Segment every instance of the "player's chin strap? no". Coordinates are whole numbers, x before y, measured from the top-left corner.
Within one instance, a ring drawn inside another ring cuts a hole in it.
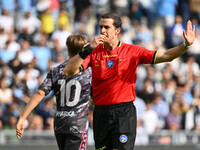
[[[83,47],[79,53],[80,57],[83,59],[85,59],[89,54],[93,52],[93,49],[91,48],[89,43],[87,43],[87,44],[83,46]]]

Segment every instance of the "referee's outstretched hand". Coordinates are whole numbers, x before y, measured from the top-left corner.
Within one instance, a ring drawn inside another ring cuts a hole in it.
[[[183,35],[185,39],[185,41],[187,45],[188,46],[192,45],[195,39],[195,25],[192,25],[192,23],[189,19],[187,23],[186,31],[183,31]]]
[[[21,119],[20,118],[16,126],[16,135],[18,139],[19,137],[19,140],[22,136],[24,131],[25,125],[25,120]]]

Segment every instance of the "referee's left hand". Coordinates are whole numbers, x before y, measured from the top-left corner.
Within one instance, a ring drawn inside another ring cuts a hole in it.
[[[183,35],[185,39],[185,41],[187,45],[188,46],[189,46],[193,44],[195,39],[195,25],[192,25],[192,23],[189,19],[187,23],[186,31],[183,31]]]

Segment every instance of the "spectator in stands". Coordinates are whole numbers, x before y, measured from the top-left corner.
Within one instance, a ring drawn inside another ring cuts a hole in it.
[[[148,25],[147,23],[148,27],[152,27],[153,24],[154,26],[157,16],[157,9],[158,11],[157,4],[157,0],[144,0],[146,1],[142,0],[138,0],[140,7],[141,5],[141,10],[144,18],[145,17],[147,19]]]
[[[27,41],[29,41],[30,45],[33,45],[34,47],[35,43],[34,39],[35,41],[34,37],[36,33],[38,33],[37,31],[34,35],[29,33],[29,28],[27,27],[23,29],[23,31],[18,34],[17,42],[19,42],[19,43],[24,40]]]
[[[175,23],[171,26],[169,28],[168,33],[167,31],[168,36],[167,40],[169,41],[167,43],[168,47],[173,47],[177,45],[178,45],[184,41],[184,39],[182,35],[182,31],[186,29],[183,23],[183,21],[182,16],[178,15],[176,15],[175,18]]]
[[[30,99],[30,97],[32,93],[32,91],[30,91],[27,85],[26,79],[19,79],[21,78],[17,75],[15,76],[14,77],[15,82],[12,88],[13,90],[13,95],[14,99],[17,103],[19,106],[19,107],[23,108],[26,103],[28,103],[28,102]]]
[[[190,8],[190,0],[178,0],[177,14],[180,14],[183,18],[183,23],[186,24],[187,23],[187,19],[188,21],[192,15]]]
[[[187,108],[181,115],[181,125],[182,129],[187,130],[185,131],[190,131],[195,129],[196,123],[195,124],[196,109],[194,104],[189,105],[191,106],[187,106]]]
[[[158,18],[157,20],[162,26],[163,27],[166,29],[167,29],[173,25],[175,20],[176,8],[176,7],[178,4],[178,0],[157,0],[157,5],[156,3],[158,10]]]
[[[142,114],[140,119],[142,123],[142,125],[147,134],[152,134],[156,131],[160,129],[159,118],[158,114],[152,109],[152,102],[151,100],[147,100],[145,101],[146,107],[146,109]]]
[[[57,21],[56,24],[57,22],[56,26],[58,29],[61,25],[65,25],[64,29],[70,31],[71,27],[70,28],[69,16],[67,12],[64,8],[60,8]]]
[[[161,95],[159,94],[161,93],[154,93],[153,97],[152,106],[151,105],[152,110],[154,110],[157,114],[159,121],[158,127],[159,129],[163,129],[165,126],[165,117],[168,115],[169,111],[169,104],[165,101],[163,100]]]
[[[195,108],[194,107],[195,115],[194,113],[195,117],[194,115],[195,119],[195,126],[194,130],[199,131],[200,131],[200,82],[196,83],[195,83],[192,88],[192,92],[193,98],[192,104],[193,104]],[[195,79],[200,81],[200,77],[195,77],[199,79]]]
[[[8,65],[14,74],[17,74],[20,70],[24,68],[24,64],[20,61],[19,56],[19,52],[20,51],[16,52],[16,54],[15,58],[9,61]]]
[[[48,117],[45,119],[44,126],[44,130],[52,130],[53,132],[54,128],[54,118],[52,117]]]
[[[2,120],[5,126],[6,125],[8,127],[14,128],[12,127],[16,126],[16,120],[18,120],[19,114],[19,113],[21,110],[20,106],[19,108],[16,102],[14,102],[12,103],[6,104],[4,108],[3,109],[4,113],[3,111],[4,115],[2,116]]]
[[[23,13],[27,12],[28,11],[33,11],[32,8],[33,10],[32,6],[32,2],[33,4],[32,0],[26,0],[28,1],[20,0],[16,0],[17,7],[16,8],[18,12]]]
[[[7,85],[5,78],[2,77],[0,80],[0,104],[12,104],[13,100],[13,94],[12,96],[13,92],[12,91]]]
[[[15,129],[16,127],[17,122],[18,118],[16,116],[12,115],[11,115],[9,116],[8,117],[8,123],[3,126],[3,129]]]
[[[141,20],[142,16],[143,16],[142,11],[140,8],[139,2],[136,0],[132,0],[130,3],[130,12],[129,16],[132,21],[133,19],[133,22],[139,22]]]
[[[146,109],[146,105],[143,99],[142,99],[138,97],[136,97],[136,102],[135,100],[134,104],[136,108],[137,116],[137,117],[139,121],[142,115],[145,111]]]
[[[141,41],[140,45],[146,47],[146,48],[150,48],[152,44],[153,37],[152,36],[151,30],[150,30],[145,22],[141,22],[141,23],[137,31],[136,32],[136,40]]]
[[[181,128],[181,115],[179,113],[179,103],[175,101],[170,104],[170,109],[169,113],[166,117],[165,122],[166,120],[166,129],[174,131],[180,130]]]
[[[3,9],[2,14],[0,17],[0,27],[4,29],[6,33],[9,33],[7,34],[12,33],[14,32],[14,22],[13,17],[10,16],[10,11],[6,9]]]
[[[56,56],[56,59],[54,61],[54,65],[56,66],[61,63],[63,63],[66,59],[67,61],[68,57],[64,57],[66,56],[61,52],[58,52]]]
[[[142,125],[142,121],[139,119],[137,119],[137,133],[135,141],[135,145],[138,146],[143,145],[141,146],[145,145],[148,145],[149,143],[149,135],[148,134]]]
[[[37,44],[37,45],[32,46],[31,49],[31,50],[36,58],[37,58],[37,66],[41,69],[42,73],[46,73],[47,71],[48,64],[48,60],[51,59],[51,51],[49,47],[47,47],[46,42],[48,41],[48,37],[43,34],[40,38]]]
[[[60,4],[60,0],[49,0],[50,2],[50,6],[49,7],[52,13],[53,21],[54,19],[54,23],[56,26],[56,20],[57,22],[59,12]]]
[[[107,0],[91,0],[91,5],[92,5],[91,9],[91,13],[94,14],[95,18],[96,16],[95,20],[96,22],[94,26],[95,26],[95,30],[94,35],[98,35],[100,33],[100,29],[98,25],[99,25],[99,20],[101,15],[104,13],[109,11],[109,1]]]
[[[1,7],[4,11],[5,9],[12,13],[13,16],[14,14],[14,13],[16,6],[15,8],[16,4],[15,6],[15,0],[8,0],[10,1],[6,0],[1,0]]]
[[[14,76],[13,72],[9,67],[7,64],[5,64],[1,66],[0,69],[0,77],[3,78],[7,86],[7,87],[11,89],[14,81],[12,80],[14,80]]]
[[[155,88],[153,84],[153,83],[154,82],[149,79],[145,79],[143,87],[140,91],[138,91],[137,95],[139,95],[137,96],[141,98],[146,102],[148,100],[152,101],[153,95],[154,91],[155,93]]]
[[[25,85],[28,89],[28,93],[31,97],[33,93],[34,93],[38,86],[39,85],[38,80],[37,80],[40,75],[40,71],[36,68],[34,68],[34,66],[33,62],[26,64],[26,67],[18,72],[17,76],[18,78],[18,80],[23,81],[24,81]]]
[[[25,65],[32,62],[34,57],[34,55],[30,48],[30,42],[26,40],[24,40],[20,42],[21,48],[18,54],[19,60]]]
[[[33,36],[35,32],[38,32],[36,31],[41,30],[41,27],[42,23],[36,16],[32,15],[32,14],[31,10],[27,10],[23,16],[17,20],[16,24],[16,28],[17,32],[22,33],[26,28],[28,33],[29,34]]]
[[[9,35],[8,42],[7,40],[8,44],[7,47],[8,45],[8,50],[11,51],[15,52],[15,53],[21,49],[21,48],[20,44],[16,41],[16,37],[14,33],[10,33]]]
[[[122,29],[119,36],[121,35],[122,36],[118,38],[120,38],[120,41],[131,44],[133,43],[132,40],[132,33],[130,32],[131,28],[131,20],[126,16],[122,16]]]
[[[129,14],[128,9],[129,11],[128,7],[129,1],[127,0],[111,0],[110,3],[110,11],[120,16],[127,16]]]
[[[51,10],[52,9],[48,8],[40,15],[40,19],[42,23],[41,31],[48,36],[48,39],[50,39],[52,34],[53,33],[55,29],[55,25]]]
[[[80,0],[82,1],[78,0],[74,0],[75,14],[74,20],[75,26],[77,22],[78,24],[81,23],[86,24],[89,19],[90,9],[91,4],[90,0]]]
[[[5,31],[4,28],[0,28],[0,49],[3,49],[5,46],[9,36]]]
[[[58,29],[55,30],[52,34],[51,40],[52,40],[55,47],[55,50],[58,51],[66,51],[66,41],[65,39],[72,33],[66,29],[67,25],[68,24],[59,24]]]
[[[49,97],[51,98],[45,100],[44,105],[40,107],[37,109],[36,110],[36,114],[40,115],[43,119],[44,125],[46,122],[48,120],[46,119],[50,117],[54,117],[55,113],[55,107],[54,109],[55,105],[55,102],[53,97]]]
[[[27,129],[30,130],[38,131],[42,131],[44,128],[43,118],[40,116],[36,114],[33,114],[29,116],[28,119],[28,125]]]
[[[15,51],[13,51],[9,50],[9,43],[10,45],[9,41],[7,41],[5,47],[4,48],[0,50],[0,61],[2,61],[2,63],[7,64],[10,60],[14,59],[16,54]]]
[[[175,93],[177,86],[176,80],[172,79],[168,79],[170,80],[166,80],[163,84],[163,86],[161,94],[165,102],[166,101],[168,104],[168,105],[172,103],[174,100]]]
[[[153,87],[155,91],[153,92],[161,92],[162,88],[162,85],[161,85],[159,77],[158,72],[154,66],[152,65],[146,65],[146,70],[147,74],[146,77],[146,81],[148,79],[152,81]]]

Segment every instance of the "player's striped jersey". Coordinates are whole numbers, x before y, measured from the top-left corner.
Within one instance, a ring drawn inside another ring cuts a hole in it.
[[[64,74],[64,69],[66,65],[66,62],[50,70],[42,84],[40,85],[39,89],[43,90],[46,96],[51,90],[53,90],[56,97],[56,101],[57,109],[54,120],[54,128],[56,133],[69,133],[80,132],[85,129],[87,121],[88,121],[88,112],[90,95],[91,79],[91,70],[90,68],[74,76],[70,77],[66,77]]]

